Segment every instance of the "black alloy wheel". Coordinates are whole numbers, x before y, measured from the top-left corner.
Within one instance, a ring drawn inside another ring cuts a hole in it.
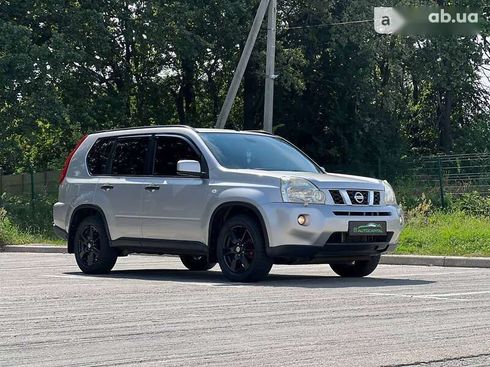
[[[375,256],[368,260],[363,260],[353,261],[348,263],[338,264],[331,264],[330,266],[333,271],[337,274],[342,277],[364,277],[369,275],[373,273],[377,267],[380,261],[381,256]]]
[[[208,258],[209,257],[205,256],[182,255],[180,258],[184,266],[188,269],[192,271],[206,271],[212,269],[216,264],[216,262],[209,262]]]
[[[80,235],[78,239],[78,245],[79,257],[82,262],[87,266],[93,266],[99,261],[101,245],[100,244],[100,235],[96,228],[90,224],[83,228]]]
[[[229,280],[239,282],[255,282],[264,279],[270,271],[272,266],[272,260],[266,256],[264,235],[259,225],[255,219],[246,215],[239,215],[229,219],[225,222],[218,238],[217,251],[217,256],[220,267],[223,273]]]
[[[254,259],[254,241],[248,229],[242,225],[236,225],[230,228],[226,235],[223,250],[223,254],[224,260],[227,266],[232,272],[240,274],[246,272],[250,267]]]
[[[77,263],[80,269],[87,274],[101,274],[109,272],[114,266],[117,260],[118,253],[115,249],[110,247],[109,239],[102,221],[98,216],[93,216],[84,219],[79,225],[74,237],[74,250]]]

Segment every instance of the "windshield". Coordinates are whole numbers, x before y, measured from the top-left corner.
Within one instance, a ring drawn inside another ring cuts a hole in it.
[[[208,147],[222,166],[232,169],[252,169],[272,171],[288,171],[309,172],[320,173],[319,168],[307,157],[292,145],[281,139],[272,136],[248,134],[222,133],[201,133],[201,136]]]

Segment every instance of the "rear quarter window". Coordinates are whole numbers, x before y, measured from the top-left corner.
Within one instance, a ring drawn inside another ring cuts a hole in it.
[[[89,152],[87,159],[87,165],[90,175],[103,175],[108,173],[109,165],[111,157],[112,149],[116,138],[102,138],[98,139]]]

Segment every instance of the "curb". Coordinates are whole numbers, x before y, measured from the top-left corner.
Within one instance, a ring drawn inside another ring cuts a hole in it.
[[[60,253],[64,254],[67,253],[67,248],[63,246],[38,245],[35,244],[31,245],[11,245],[0,247],[0,252],[6,252],[27,253]]]
[[[391,265],[402,265],[425,266],[452,267],[460,267],[483,268],[490,268],[490,258],[476,257],[461,257],[429,256],[405,255],[383,255],[380,264]]]

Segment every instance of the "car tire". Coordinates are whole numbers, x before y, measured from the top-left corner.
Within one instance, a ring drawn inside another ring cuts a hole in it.
[[[101,219],[97,216],[86,217],[79,225],[74,236],[74,249],[76,261],[80,269],[87,274],[102,274],[110,272],[114,266],[117,260],[118,252],[114,249],[110,247],[108,235]]]
[[[192,271],[206,271],[211,269],[217,264],[214,262],[209,262],[207,257],[205,256],[204,256],[181,255],[180,258],[184,266],[188,269]]]
[[[226,220],[218,237],[217,248],[217,257],[221,270],[227,279],[234,282],[256,282],[265,278],[269,273],[273,264],[272,260],[266,256],[264,235],[257,221],[250,217],[245,215],[238,215]]]
[[[380,261],[380,256],[376,256],[369,259],[371,260],[354,261],[350,263],[342,264],[330,264],[331,269],[337,274],[342,277],[364,277],[369,275],[374,272],[378,265]]]

